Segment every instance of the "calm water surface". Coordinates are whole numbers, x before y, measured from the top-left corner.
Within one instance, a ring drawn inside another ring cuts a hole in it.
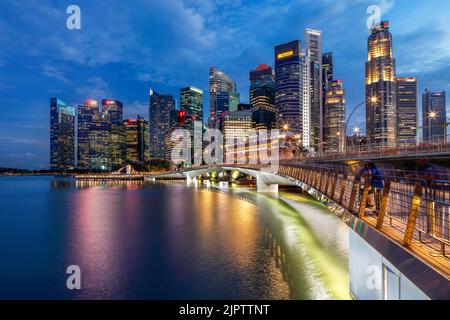
[[[280,195],[289,203],[240,188],[206,190],[179,184],[167,184],[79,185],[50,177],[0,177],[0,299],[7,299],[136,299],[348,299],[348,273],[347,269],[348,237],[345,225],[320,205],[303,195],[288,193]],[[79,265],[82,273],[82,290],[71,291],[66,288],[66,268],[70,265]]]

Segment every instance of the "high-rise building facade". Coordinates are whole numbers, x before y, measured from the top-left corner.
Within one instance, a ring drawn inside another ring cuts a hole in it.
[[[224,114],[223,125],[223,129],[225,148],[225,157],[229,160],[237,151],[241,147],[245,148],[245,145],[248,139],[249,132],[252,128],[252,110],[243,110],[241,111],[237,111],[227,112]]]
[[[203,91],[200,89],[191,86],[180,89],[180,109],[186,111],[186,121],[189,126],[193,126],[193,121],[199,121],[203,122]]]
[[[50,98],[50,165],[52,169],[62,169],[73,168],[75,165],[75,108],[68,105],[59,99],[55,98]]]
[[[389,147],[393,147],[397,145],[397,129],[396,90],[395,79],[396,75],[395,62],[393,55],[392,35],[389,31],[389,21],[382,21],[381,23],[372,27],[371,34],[368,39],[368,60],[366,63],[366,127],[368,143],[372,146]]]
[[[183,153],[183,148],[179,147],[177,141],[172,140],[175,133],[177,129],[183,129],[183,130],[187,129],[186,116],[187,112],[184,110],[178,110],[174,109],[170,111],[169,122],[169,129],[165,132],[164,153],[164,158],[169,161],[172,161],[172,152],[179,155]]]
[[[172,95],[166,94],[160,94],[150,89],[149,108],[149,125],[150,147],[150,156],[153,158],[165,159],[165,154],[164,150],[165,144],[165,136],[166,132],[170,127],[170,114],[172,110],[175,110],[175,101]]]
[[[111,151],[112,153],[111,144],[111,123],[107,120],[106,116],[103,112],[99,117],[94,117],[93,122],[91,123],[88,135],[89,145],[89,162],[88,167],[92,170],[111,170],[115,167],[112,162]]]
[[[333,52],[330,52],[322,54],[322,83],[323,101],[323,105],[325,105],[325,101],[326,97],[325,97],[328,86],[333,80],[334,79],[333,58]]]
[[[271,130],[271,129],[275,128],[276,122],[275,88],[275,82],[273,69],[269,66],[265,64],[259,64],[256,69],[250,72],[250,101],[251,109],[253,112],[253,127],[258,130],[265,129]]]
[[[110,158],[110,164],[112,169],[116,169],[122,166],[126,159],[126,153],[125,130],[123,124],[123,105],[120,101],[116,100],[108,99],[102,99],[102,111],[107,121],[110,125],[110,137],[109,146],[110,150],[109,154]]]
[[[217,115],[218,113],[216,109],[216,93],[221,92],[228,92],[226,93],[236,92],[236,82],[229,76],[222,71],[214,67],[210,67],[209,72],[210,97],[210,115]]]
[[[322,149],[323,135],[323,91],[322,68],[322,35],[321,31],[312,29],[306,29],[305,32],[306,59],[307,63],[309,79],[309,101],[310,123],[311,146],[317,151]]]
[[[276,112],[275,99],[275,85],[274,72],[270,66],[262,64],[257,67],[257,69],[250,72],[250,103],[255,110],[260,109],[264,109],[269,111]]]
[[[417,79],[413,77],[398,77],[396,80],[396,91],[397,123],[397,132],[398,146],[409,146],[417,144],[417,128],[418,112],[417,93]]]
[[[240,94],[236,92],[216,92],[215,95],[215,115],[220,116],[222,113],[227,112],[237,111],[237,108],[240,102]]]
[[[276,114],[275,112],[260,108],[259,108],[252,111],[252,114],[253,128],[257,130],[271,130],[275,128],[276,126]]]
[[[142,117],[139,116],[135,119],[125,119],[123,122],[125,128],[126,136],[126,161],[129,163],[142,162],[146,161],[149,157],[149,141],[148,137],[149,129],[148,122]]]
[[[328,152],[335,153],[344,151],[346,135],[345,133],[346,117],[346,105],[345,94],[341,80],[337,80],[329,82],[325,97],[324,116],[324,152]]]
[[[77,111],[77,125],[78,129],[77,136],[77,166],[81,168],[89,168],[89,134],[94,121],[100,117],[100,113],[98,101],[90,99],[85,101],[83,105],[78,106]]]
[[[105,114],[108,121],[109,122],[114,125],[122,125],[123,119],[123,105],[120,101],[116,100],[108,99],[103,99],[102,102],[102,110],[104,114]]]
[[[446,92],[431,92],[426,89],[422,96],[422,104],[423,132],[423,138],[424,142],[442,143],[447,140],[445,136],[446,116]]]
[[[274,79],[274,72],[272,68],[269,65],[265,64],[259,64],[255,70],[250,71],[249,77],[250,83],[250,85],[254,84],[258,80],[270,78]]]
[[[191,150],[192,162],[194,162],[194,136],[198,136],[202,137],[203,127],[203,91],[197,88],[191,86],[186,88],[181,89],[180,93],[181,99],[181,112],[177,117],[179,120],[183,119],[184,125],[189,131],[191,136]],[[202,124],[196,126],[194,122],[199,122]]]
[[[310,102],[310,95],[309,84],[310,78],[308,70],[309,70],[307,58],[303,53],[302,55],[303,63],[302,67],[303,73],[303,108],[302,106],[303,112],[303,131],[301,145],[305,150],[312,151],[311,144],[312,144],[310,130],[311,125]]]
[[[275,83],[276,93],[275,102],[278,115],[277,122],[277,126],[280,130],[289,131],[301,137],[303,129],[303,64],[304,60],[302,56],[301,45],[299,39],[291,42],[279,45],[275,47]]]

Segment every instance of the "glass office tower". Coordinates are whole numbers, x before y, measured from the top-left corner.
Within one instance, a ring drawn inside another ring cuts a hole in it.
[[[442,143],[447,140],[445,136],[446,134],[446,126],[446,92],[431,92],[426,89],[422,97],[423,138],[424,142]]]
[[[393,147],[397,145],[397,112],[396,105],[395,60],[393,56],[392,35],[389,31],[389,21],[382,21],[381,23],[372,27],[371,34],[368,39],[368,60],[366,63],[366,131],[369,144],[373,146],[388,147]]]
[[[91,129],[93,123],[95,119],[100,117],[98,101],[89,99],[85,101],[83,105],[78,106],[77,111],[77,123],[78,129],[77,138],[77,166],[80,168],[89,168],[89,133]]]
[[[172,110],[175,110],[175,101],[172,95],[168,94],[162,94],[158,93],[153,90],[150,90],[149,107],[149,125],[150,157],[154,158],[165,159],[165,136],[166,132],[170,127],[170,114]]]
[[[398,146],[409,146],[417,144],[417,123],[418,118],[417,87],[417,79],[413,77],[398,77],[396,81],[397,103],[396,101],[397,111],[397,130]]]
[[[50,165],[52,169],[64,169],[73,168],[75,165],[75,109],[64,102],[57,98],[50,98]]]
[[[256,70],[250,71],[250,102],[253,113],[253,127],[258,130],[263,129],[267,129],[269,130],[275,128],[276,115],[275,96],[275,82],[273,69],[265,64],[259,64]]]
[[[322,150],[323,134],[323,95],[322,64],[322,34],[320,30],[306,29],[305,32],[306,60],[308,76],[309,103],[310,125],[309,132],[311,136],[310,147],[313,147],[317,151]]]
[[[106,118],[110,125],[110,161],[112,169],[116,169],[121,167],[125,163],[126,155],[125,130],[123,124],[123,105],[120,101],[108,99],[104,99],[102,102],[102,110]]]
[[[345,143],[346,106],[345,94],[341,80],[337,80],[329,83],[325,96],[324,119],[324,152],[336,153],[344,151]]]
[[[275,102],[278,115],[277,122],[277,127],[283,131],[289,131],[301,137],[303,126],[303,65],[304,61],[301,50],[301,45],[299,40],[298,40],[275,46],[275,87],[276,91]]]
[[[218,112],[216,104],[216,93],[221,92],[231,93],[236,92],[236,82],[229,76],[225,73],[219,69],[214,67],[210,67],[209,72],[210,97],[210,116],[218,115]]]
[[[125,119],[123,122],[125,128],[126,136],[126,159],[127,163],[143,162],[149,158],[148,137],[149,128],[146,120],[138,115],[137,119]]]

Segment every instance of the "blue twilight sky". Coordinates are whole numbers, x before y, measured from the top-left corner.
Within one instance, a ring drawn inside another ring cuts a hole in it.
[[[419,78],[421,91],[426,88],[450,91],[450,1],[438,0],[418,1],[396,0],[372,1],[358,0],[143,0],[124,1],[82,0],[60,1],[38,0],[1,0],[0,5],[0,166],[32,168],[47,168],[49,160],[49,98],[55,96],[75,106],[87,98],[115,98],[123,101],[127,118],[139,114],[148,117],[147,103],[149,89],[174,94],[178,99],[180,87],[190,85],[198,86],[205,91],[205,109],[209,109],[208,90],[208,67],[213,65],[222,69],[236,79],[243,102],[248,101],[248,72],[260,63],[273,64],[273,45],[296,39],[304,40],[304,28],[311,27],[323,30],[323,51],[333,51],[335,58],[335,77],[343,80],[346,89],[348,112],[364,98],[364,65],[366,53],[368,6],[377,3],[382,9],[382,19],[390,19],[394,41],[394,54],[397,59],[397,75],[402,76],[415,76]],[[67,30],[66,25],[66,9],[71,3],[81,7],[81,30]],[[364,113],[361,108],[350,125],[364,127]]]

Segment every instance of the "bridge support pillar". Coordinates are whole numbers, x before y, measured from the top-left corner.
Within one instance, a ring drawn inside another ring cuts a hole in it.
[[[189,175],[187,175],[186,178],[187,184],[196,184],[198,181],[197,177],[192,177]]]
[[[278,184],[267,184],[265,183],[260,175],[259,174],[256,178],[257,184],[257,192],[260,193],[265,193],[278,194]]]

